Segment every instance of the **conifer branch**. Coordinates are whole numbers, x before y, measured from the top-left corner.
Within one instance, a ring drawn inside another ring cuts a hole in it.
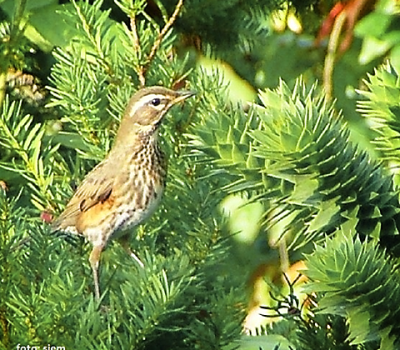
[[[160,46],[162,41],[167,33],[168,31],[176,20],[178,15],[182,8],[183,4],[183,0],[179,0],[172,15],[161,31],[154,43],[151,49],[150,53],[146,62],[143,66],[141,70],[141,74],[145,77],[146,73]],[[139,78],[140,80],[140,76],[139,74]]]
[[[140,57],[141,48],[140,46],[140,42],[137,30],[136,21],[136,15],[132,14],[130,21],[131,29],[133,37],[133,41],[134,49],[137,53],[137,57]],[[138,70],[138,76],[141,87],[145,86],[145,79],[144,72],[142,67],[141,66]]]
[[[10,29],[9,36],[5,42],[5,46],[9,48],[2,53],[2,61],[0,67],[0,110],[1,112],[4,99],[6,93],[7,83],[7,71],[10,66],[10,52],[12,52],[11,48],[14,46],[17,47],[18,45],[18,37],[23,34],[20,28],[21,21],[24,13],[27,0],[21,0],[16,2],[15,10],[11,24]]]
[[[178,15],[182,8],[183,4],[183,0],[179,0],[172,15],[163,28],[159,34],[152,47],[145,63],[140,67],[139,66],[137,73],[141,88],[145,86],[146,76],[147,71],[157,52],[164,38],[168,31],[176,20]],[[141,47],[140,41],[137,29],[136,20],[136,15],[133,13],[130,17],[130,24],[133,38],[133,44],[134,48],[140,58]]]
[[[154,57],[162,41],[162,40],[168,31],[175,21],[183,5],[183,0],[179,0],[172,15],[160,33],[153,46],[149,55],[147,64],[148,66]]]

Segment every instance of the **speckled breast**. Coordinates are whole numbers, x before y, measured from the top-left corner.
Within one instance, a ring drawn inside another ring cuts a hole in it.
[[[117,180],[120,184],[118,190],[120,199],[124,198],[114,211],[114,229],[112,234],[113,238],[125,234],[127,230],[131,229],[140,224],[153,214],[160,202],[165,186],[167,170],[167,164],[163,153],[156,146],[151,149],[145,148],[140,153],[135,155],[134,161],[130,163],[129,169],[123,177]]]

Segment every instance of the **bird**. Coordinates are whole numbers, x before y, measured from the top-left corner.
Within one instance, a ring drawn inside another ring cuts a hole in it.
[[[99,267],[101,254],[111,239],[117,239],[140,266],[144,266],[140,259],[129,248],[129,237],[135,227],[151,216],[158,206],[166,184],[167,166],[167,159],[159,144],[158,131],[164,117],[171,107],[195,94],[195,91],[176,91],[160,86],[153,86],[140,89],[132,96],[128,103],[124,113],[112,147],[106,157],[86,175],[67,204],[63,212],[52,222],[51,227],[52,232],[64,232],[82,236],[93,245],[89,258],[94,280],[94,292],[96,300],[100,300]]]

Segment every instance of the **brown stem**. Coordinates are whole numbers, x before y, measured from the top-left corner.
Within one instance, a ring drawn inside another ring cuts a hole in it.
[[[0,72],[0,112],[1,112],[3,107],[3,103],[5,96],[7,83],[6,82],[7,73],[5,70],[4,72]]]
[[[137,15],[133,14],[130,20],[131,29],[133,37],[133,43],[134,49],[137,53],[137,58],[139,59],[141,55],[140,56],[141,51],[140,42],[137,30],[136,21],[136,16]],[[142,66],[139,66],[138,70],[137,72],[141,88],[145,86],[145,80],[144,71]]]
[[[8,50],[6,51],[11,52],[12,46],[17,46],[19,37],[23,31],[20,27],[24,12],[27,0],[21,0],[16,2],[15,8],[12,20],[9,38],[8,42],[6,44]],[[5,96],[7,84],[7,72],[10,66],[9,54],[2,57],[2,61],[0,65],[0,112],[3,107],[3,103]]]
[[[183,5],[183,0],[179,0],[172,15],[161,31],[154,43],[152,47],[149,55],[146,62],[143,66],[142,71],[144,77],[146,73],[160,46],[163,39],[175,21]]]
[[[336,19],[331,34],[328,45],[328,49],[327,54],[325,60],[323,76],[323,84],[327,98],[331,99],[333,94],[333,84],[332,80],[335,60],[341,32],[343,27],[346,20],[346,12],[342,11]]]

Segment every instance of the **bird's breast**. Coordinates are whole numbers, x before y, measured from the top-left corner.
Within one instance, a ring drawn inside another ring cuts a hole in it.
[[[79,232],[95,245],[105,245],[110,239],[115,238],[143,222],[155,211],[161,199],[164,190],[167,170],[166,165],[166,161],[161,151],[159,151],[155,145],[151,145],[150,149],[146,147],[135,153],[121,155],[121,161],[113,164],[117,169],[112,185],[112,190],[110,195],[106,201],[102,202],[85,212],[81,213],[80,220],[86,224],[81,226],[78,219]],[[100,231],[103,235],[98,235]]]
[[[129,165],[125,173],[120,175],[120,180],[115,181],[120,184],[115,188],[115,196],[121,198],[120,204],[116,204],[115,231],[121,231],[126,230],[141,223],[154,213],[160,202],[165,187],[166,173],[166,164],[162,153],[155,149],[151,152],[145,149],[142,154],[137,154]]]

